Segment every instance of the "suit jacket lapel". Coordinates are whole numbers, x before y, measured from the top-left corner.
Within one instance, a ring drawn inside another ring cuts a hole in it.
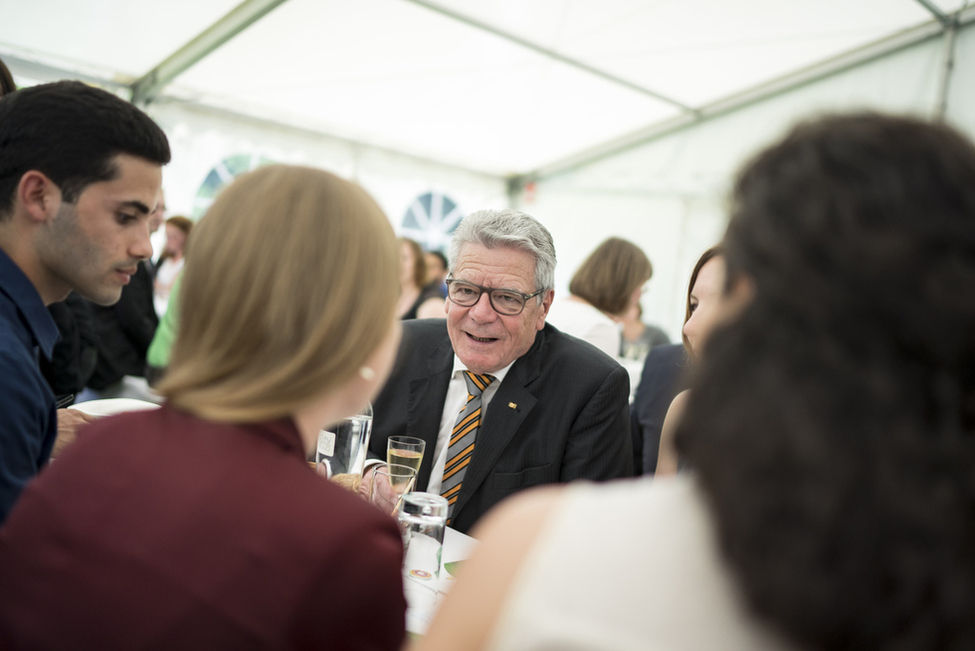
[[[514,364],[491,401],[477,435],[473,457],[466,473],[454,512],[454,520],[471,496],[491,473],[497,461],[528,415],[537,403],[537,398],[525,387],[539,376],[541,348],[544,342],[544,334],[539,332],[531,349]]]
[[[453,365],[453,353],[449,339],[445,338],[434,350],[421,372],[409,381],[409,397],[407,409],[407,435],[423,439],[426,443],[424,454],[417,480],[417,490],[426,490],[432,469],[433,458],[440,426],[442,412]]]

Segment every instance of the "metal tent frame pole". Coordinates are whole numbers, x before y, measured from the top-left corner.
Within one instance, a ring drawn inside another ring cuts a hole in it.
[[[644,128],[540,167],[530,173],[519,176],[516,181],[523,183],[532,180],[540,180],[573,170],[597,161],[629,150],[699,123],[804,86],[941,35],[946,29],[939,20],[934,20],[771,81],[700,107],[695,114],[682,115]],[[969,6],[948,19],[956,29],[975,21],[975,6]],[[941,93],[946,93],[950,74],[950,68],[942,68]]]
[[[692,115],[697,113],[696,109],[677,100],[604,71],[550,49],[542,47],[537,44],[510,33],[433,3],[425,0],[406,0],[415,4],[482,31],[489,33],[534,52],[587,73],[654,99],[679,109],[683,112]]]
[[[132,103],[144,105],[150,103],[162,90],[170,82],[209,54],[284,2],[286,0],[244,0],[244,1],[132,84]]]

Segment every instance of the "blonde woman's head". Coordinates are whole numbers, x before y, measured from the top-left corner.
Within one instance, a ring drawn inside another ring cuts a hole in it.
[[[398,291],[398,250],[391,226],[380,208],[362,188],[321,170],[278,165],[266,167],[239,178],[221,194],[195,229],[181,284],[179,332],[167,374],[159,389],[174,405],[205,418],[235,422],[250,422],[287,416],[349,383],[392,330]]]

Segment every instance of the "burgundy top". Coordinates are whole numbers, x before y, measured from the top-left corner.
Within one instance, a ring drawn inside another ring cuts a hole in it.
[[[291,419],[248,425],[215,424],[169,407],[103,419],[81,431],[78,441],[26,488],[0,533],[0,649],[66,649],[398,649],[404,640],[405,608],[401,576],[402,542],[394,521],[357,496],[324,480],[307,466],[299,435]]]

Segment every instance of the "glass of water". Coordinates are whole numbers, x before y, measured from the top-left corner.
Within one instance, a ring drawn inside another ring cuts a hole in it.
[[[315,452],[315,468],[318,473],[350,490],[357,491],[361,480],[370,439],[373,414],[371,406],[367,404],[365,408],[357,414],[332,425],[320,431]]]
[[[403,497],[414,488],[416,479],[416,470],[410,467],[398,464],[379,464],[372,473],[372,482],[369,488],[369,501],[391,516],[396,517],[401,506]]]
[[[398,519],[403,539],[405,552],[404,563],[404,578],[410,579],[424,583],[437,584],[440,575],[441,557],[448,510],[447,500],[440,495],[423,492],[411,492],[403,496],[402,503],[398,513]]]

